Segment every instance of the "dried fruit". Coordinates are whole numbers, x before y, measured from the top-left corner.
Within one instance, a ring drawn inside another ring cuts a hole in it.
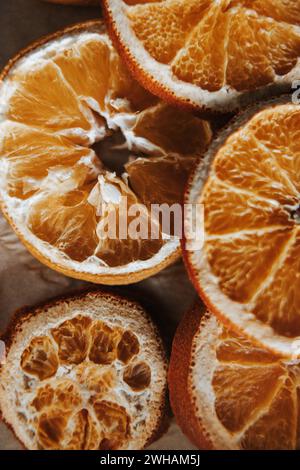
[[[178,258],[180,251],[179,237],[163,238],[162,228],[150,212],[150,205],[158,202],[181,203],[188,172],[197,158],[201,157],[211,139],[210,125],[196,116],[181,112],[163,103],[139,86],[130,76],[109,40],[103,23],[99,21],[82,24],[66,29],[31,46],[24,55],[18,56],[3,73],[0,91],[1,110],[0,129],[0,203],[6,217],[32,254],[50,267],[70,276],[98,283],[123,284],[134,282],[154,274]],[[151,236],[150,227],[157,224],[157,237]],[[141,217],[144,223],[143,232],[138,228]]]
[[[271,450],[285,450],[300,449],[299,412],[299,400],[300,396],[299,385],[300,372],[299,361],[286,360],[271,353],[245,337],[230,331],[213,316],[206,312],[203,305],[197,304],[183,319],[178,329],[174,340],[169,371],[169,383],[171,404],[177,420],[183,430],[200,449]]]
[[[291,103],[288,96],[258,105],[248,111],[226,129],[209,151],[207,157],[211,164],[207,170],[207,178],[203,186],[203,166],[199,165],[189,183],[185,199],[186,204],[203,204],[205,209],[204,244],[198,243],[193,247],[187,230],[185,245],[185,257],[190,274],[196,288],[211,311],[235,330],[251,337],[273,351],[290,357],[299,355],[298,343],[300,332],[299,258],[300,236],[299,224],[300,186],[299,174],[300,118],[300,105]],[[191,222],[187,216],[186,227]]]
[[[138,354],[140,348],[138,340],[135,334],[133,334],[130,330],[124,332],[120,341],[119,342],[117,349],[117,356],[119,360],[126,364],[137,354]]]
[[[126,0],[104,0],[103,3],[111,36],[136,79],[151,92],[171,103],[175,103],[182,107],[196,108],[206,112],[226,112],[234,110],[258,99],[284,90],[289,91],[294,78],[299,76],[300,36],[300,8],[298,0],[166,0],[162,1]]]
[[[64,450],[99,450],[140,449],[155,439],[164,418],[166,391],[166,361],[161,341],[156,329],[139,305],[117,296],[97,291],[59,300],[28,312],[8,330],[5,341],[9,345],[6,362],[0,369],[0,410],[4,418],[27,449]],[[151,381],[151,374],[156,376],[156,382]]]
[[[51,333],[58,345],[58,353],[60,361],[67,364],[80,364],[86,357],[89,346],[89,332],[88,330],[91,324],[90,318],[79,315],[78,316],[61,324],[58,328],[52,329]]]
[[[120,448],[125,440],[126,442],[130,437],[130,418],[125,408],[115,403],[107,401],[98,401],[94,403],[94,408],[96,415],[104,430],[105,436],[102,440],[99,448],[102,450],[112,450]]]
[[[92,342],[89,354],[89,359],[93,362],[97,364],[109,364],[113,362],[116,358],[117,354],[117,346],[120,334],[118,330],[111,328],[99,321],[100,322],[94,322],[93,326],[91,330],[91,340]]]
[[[133,390],[138,391],[144,390],[144,389],[149,387],[151,382],[151,370],[148,364],[144,362],[138,362],[140,363],[135,363],[128,366],[124,372],[123,376],[124,380]]]
[[[57,370],[59,364],[57,354],[53,342],[49,337],[45,336],[40,336],[32,340],[29,345],[24,351],[21,358],[21,366],[24,371],[31,375],[37,376],[41,380],[51,377],[56,374]]]

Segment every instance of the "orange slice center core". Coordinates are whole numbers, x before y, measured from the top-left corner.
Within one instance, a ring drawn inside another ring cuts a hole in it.
[[[294,206],[287,206],[289,205],[284,206],[284,208],[289,214],[290,219],[293,220],[298,226],[300,223],[300,203],[299,203]]]

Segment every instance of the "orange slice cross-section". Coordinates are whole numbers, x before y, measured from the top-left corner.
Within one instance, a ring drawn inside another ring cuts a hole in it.
[[[188,173],[196,159],[202,156],[212,136],[209,123],[187,113],[182,113],[157,99],[134,81],[121,61],[106,32],[103,22],[97,21],[74,26],[36,43],[15,58],[3,72],[0,90],[1,111],[0,130],[0,200],[4,214],[30,252],[48,266],[70,276],[98,283],[125,284],[143,279],[159,271],[177,259],[180,253],[178,234],[162,234],[162,228],[151,214],[151,204],[181,204]],[[123,154],[128,161],[118,166]],[[155,225],[155,236],[151,229]]]
[[[189,238],[185,242],[185,257],[191,278],[203,299],[210,309],[233,328],[255,339],[278,353],[288,356],[300,354],[298,343],[300,336],[299,255],[300,237],[299,149],[300,145],[299,124],[300,120],[300,106],[283,99],[251,110],[225,131],[217,143],[211,147],[207,157],[211,164],[205,185],[199,177],[204,169],[199,165],[189,183],[185,202],[204,204],[204,246],[191,247]]]
[[[135,450],[142,449],[158,437],[165,422],[167,369],[166,358],[158,331],[140,305],[124,298],[98,291],[60,299],[36,309],[29,309],[14,322],[3,339],[7,345],[7,359],[0,371],[0,410],[5,421],[28,450]]]

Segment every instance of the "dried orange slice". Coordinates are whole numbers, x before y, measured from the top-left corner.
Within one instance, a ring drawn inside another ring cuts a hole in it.
[[[289,90],[293,80],[300,77],[299,61],[300,55],[300,8],[298,0],[151,0],[103,0],[112,37],[135,77],[149,90],[169,102],[206,111],[222,112],[234,110],[259,98],[284,90]]]
[[[209,309],[232,327],[255,339],[275,352],[288,356],[300,354],[299,344],[300,332],[299,262],[298,255],[300,239],[299,216],[300,193],[299,166],[300,132],[300,105],[290,103],[289,98],[282,99],[253,108],[223,132],[209,151],[207,157],[211,163],[206,183],[203,188],[203,168],[198,166],[188,186],[185,202],[203,204],[205,216],[204,231],[204,244],[192,246],[190,240],[186,240],[186,260],[192,280]],[[187,228],[191,221],[187,220]]]
[[[232,449],[259,450],[300,449],[299,411],[300,389],[300,362],[281,359],[256,345],[244,337],[229,331],[213,316],[206,312],[203,306],[197,304],[183,319],[178,329],[174,340],[169,372],[169,383],[171,404],[177,420],[185,434],[201,449]]]
[[[117,296],[97,291],[60,299],[35,309],[29,309],[16,317],[3,338],[7,347],[6,362],[0,369],[0,407],[3,418],[27,449],[62,450],[87,450],[142,449],[158,436],[165,419],[165,408],[167,364],[161,340],[156,329],[139,304]]]
[[[146,225],[152,221],[149,209],[152,203],[162,202],[166,203],[181,202],[187,175],[196,158],[200,157],[211,138],[211,131],[208,123],[187,113],[183,113],[159,101],[139,86],[129,75],[109,40],[102,22],[90,22],[67,29],[32,46],[10,63],[2,75],[0,90],[1,111],[0,128],[0,197],[4,214],[28,249],[41,261],[51,267],[70,276],[94,282],[118,284],[137,281],[155,273],[175,260],[179,253],[179,238],[174,236],[165,237],[160,228],[156,239],[137,232],[136,237],[130,236],[129,228],[135,217],[127,212],[133,204],[143,204],[147,208],[140,214]],[[107,223],[113,216],[117,220],[115,233],[106,234]],[[118,227],[118,219],[125,221],[122,234]],[[121,204],[126,196],[128,206]]]

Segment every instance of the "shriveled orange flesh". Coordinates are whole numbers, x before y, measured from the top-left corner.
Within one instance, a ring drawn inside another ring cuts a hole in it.
[[[208,0],[193,0],[186,2],[182,1],[153,2],[149,4],[146,2],[133,2],[136,6],[128,11],[128,15],[131,21],[132,27],[135,33],[149,53],[157,60],[163,63],[167,63],[171,61],[179,49],[183,47],[191,31],[203,16],[207,8],[212,2]]]
[[[151,204],[168,204],[172,205],[178,203],[178,188],[183,187],[195,162],[194,158],[186,157],[171,158],[169,157],[155,157],[143,158],[141,157],[126,164],[126,170],[129,176],[131,186],[142,202],[150,207]],[[174,183],[171,186],[168,182],[169,176]]]
[[[226,42],[228,38],[229,30],[229,15],[223,12],[218,4],[214,5],[212,2],[211,6],[197,26],[193,30],[190,34],[184,48],[178,52],[172,63],[172,70],[177,77],[182,80],[196,85],[207,90],[212,91],[218,90],[225,84],[226,76]]]
[[[34,418],[39,449],[107,449],[116,449],[122,447],[130,437],[130,417],[124,408],[114,401],[109,401],[108,397],[114,397],[114,389],[122,379],[115,361],[122,362],[125,355],[127,364],[132,362],[129,379],[128,366],[124,368],[124,381],[133,390],[142,391],[151,385],[151,368],[145,363],[142,377],[139,369],[133,361],[138,356],[139,344],[137,337],[132,332],[109,326],[104,322],[96,320],[92,321],[88,316],[79,315],[63,322],[44,337],[34,339],[22,354],[21,367],[26,374],[37,375],[41,382],[50,376],[54,379],[49,383],[37,387],[32,405],[38,415]],[[73,380],[63,377],[55,377],[59,365],[67,365],[72,371]],[[90,394],[89,406],[83,408],[82,386],[86,388],[85,393]],[[124,347],[124,334],[127,339]],[[124,354],[118,353],[121,348]]]
[[[105,43],[99,43],[91,39],[67,49],[56,56],[54,61],[63,72],[65,78],[72,87],[77,96],[84,98],[93,98],[101,109],[104,109],[104,102],[108,87],[110,71],[110,53],[109,49]]]
[[[4,384],[0,394],[0,406],[4,407],[5,400],[12,400],[14,404],[7,416],[20,439],[28,449],[53,450],[110,450],[142,448],[156,431],[162,417],[166,380],[166,372],[162,347],[155,329],[140,307],[133,303],[98,292],[84,295],[76,299],[63,299],[54,305],[49,305],[36,316],[37,320],[28,317],[14,339],[18,353],[8,352],[9,369],[1,370],[1,383]],[[35,328],[36,336],[23,336],[24,331]],[[16,409],[15,419],[10,413]],[[33,322],[28,326],[26,321]],[[9,390],[15,390],[11,395]]]
[[[138,137],[147,139],[160,149],[165,155],[172,154],[179,154],[183,156],[196,157],[195,152],[199,152],[200,157],[203,146],[207,144],[212,136],[211,130],[208,123],[196,117],[191,114],[170,106],[164,103],[160,102],[156,105],[145,110],[139,115],[134,127],[134,131]]]
[[[33,340],[22,355],[21,368],[26,374],[38,376],[42,383],[36,388],[35,396],[31,404],[36,413],[34,420],[39,449],[107,449],[105,450],[121,448],[130,437],[130,417],[124,408],[117,403],[107,399],[114,397],[114,389],[122,378],[114,361],[123,361],[124,355],[128,364],[139,354],[139,343],[137,337],[132,332],[109,326],[104,322],[96,320],[92,321],[88,316],[77,315],[51,330],[50,334]],[[139,371],[132,362],[130,380],[126,378],[128,367],[124,369],[124,381],[133,390],[145,390],[151,383],[151,368],[147,365],[149,375],[141,380]],[[63,377],[55,377],[59,365],[67,365],[72,371],[73,380]],[[88,408],[83,408],[82,386],[90,396]],[[54,380],[43,385],[43,381],[50,376]],[[126,338],[126,344],[124,347],[124,334]],[[122,348],[123,354],[117,353]]]
[[[260,450],[277,449],[294,449],[298,447],[298,406],[299,366],[284,362],[252,344],[244,338],[223,329],[216,350],[218,363],[212,379],[212,386],[216,396],[215,407],[218,418],[224,427],[235,436],[239,435],[238,442],[239,448]]]
[[[11,85],[16,87],[9,101],[9,108],[7,112],[8,119],[49,131],[57,132],[66,129],[76,129],[87,131],[91,128],[90,123],[80,108],[80,105],[74,92],[68,85],[64,79],[62,72],[54,63],[50,62],[24,72],[14,74]]]
[[[299,385],[300,372],[299,361],[284,360],[248,339],[227,329],[214,317],[207,312],[201,319],[199,328],[193,338],[193,349],[190,374],[191,396],[196,417],[201,425],[213,449],[278,450],[290,450],[299,448],[299,417],[298,413],[300,393]],[[204,315],[196,308],[194,314]]]
[[[194,165],[196,157],[195,150],[201,151],[204,142],[208,142],[212,135],[209,127],[200,119],[195,117],[188,113],[171,107],[162,103],[160,103],[143,111],[137,120],[134,130],[137,136],[144,139],[149,139],[162,152],[162,156],[139,157],[128,162],[124,167],[128,175],[131,188],[143,203],[149,207],[153,204],[167,204],[171,205],[180,203],[179,188],[183,188]],[[168,184],[171,179],[172,185]]]
[[[257,12],[265,16],[270,16],[276,20],[293,24],[299,25],[300,19],[300,6],[298,0],[279,0],[275,1],[271,0],[244,0],[243,5],[248,8],[253,9]]]
[[[155,239],[138,232],[138,215],[150,234],[152,221],[149,202],[181,202],[188,173],[195,159],[202,155],[211,139],[211,129],[207,122],[161,103],[132,79],[109,40],[102,23],[96,22],[66,33],[33,50],[15,64],[4,79],[1,91],[3,116],[0,125],[1,197],[6,214],[22,238],[37,256],[48,264],[72,275],[90,280],[112,282],[107,277],[110,269],[123,269],[122,282],[131,282],[130,276],[125,277],[128,271],[140,271],[143,277],[162,261],[167,264],[176,257],[180,242],[173,239],[169,245],[162,237],[159,222]],[[92,146],[101,141],[104,149],[115,144],[108,141],[116,135],[122,135],[122,148],[127,150],[127,157],[144,157],[116,174],[103,164],[101,150],[98,156]],[[144,208],[130,215],[130,206],[143,204]],[[147,201],[141,189],[146,180],[149,197]],[[107,233],[110,224],[115,226],[115,234]],[[124,268],[132,263],[133,268]],[[171,195],[167,190],[172,187]],[[151,261],[157,255],[157,261]]]
[[[113,35],[137,79],[159,96],[183,104],[204,109],[223,111],[234,109],[246,105],[240,95],[246,96],[247,103],[252,100],[249,92],[260,89],[263,91],[274,83],[281,85],[291,84],[294,77],[292,71],[298,70],[300,53],[300,9],[298,0],[197,0],[133,1],[103,0]]]
[[[239,91],[250,90],[272,82],[276,75],[284,75],[294,67],[300,54],[300,33],[294,26],[300,24],[300,11],[298,3],[294,0],[286,2],[279,0],[274,2],[264,1],[223,0],[219,2],[211,0],[167,0],[163,2],[147,3],[137,2],[127,13],[132,29],[145,48],[156,61],[163,64],[168,64],[177,78],[196,85],[207,91],[216,91],[227,85]]]
[[[298,354],[294,341],[300,334],[299,256],[300,236],[300,221],[299,212],[300,202],[298,165],[300,144],[300,106],[282,103],[258,112],[245,124],[227,138],[216,153],[208,178],[200,196],[195,196],[194,202],[204,204],[205,218],[205,242],[201,253],[205,260],[202,264],[199,255],[186,253],[200,291],[213,310],[225,317],[236,327],[275,350],[287,355]],[[215,275],[215,282],[210,287],[209,274]]]
[[[75,145],[65,137],[43,131],[24,125],[18,124],[12,121],[8,121],[0,125],[0,133],[2,137],[1,146],[1,156],[8,164],[8,171],[7,180],[10,196],[25,199],[31,196],[36,192],[41,189],[41,185],[51,187],[51,180],[57,173],[56,184],[68,177],[68,184],[72,187],[70,175],[73,173],[73,186],[76,187],[76,178],[84,182],[93,179],[101,166],[100,163],[92,151],[87,148]],[[90,168],[85,165],[83,161],[89,161]]]

